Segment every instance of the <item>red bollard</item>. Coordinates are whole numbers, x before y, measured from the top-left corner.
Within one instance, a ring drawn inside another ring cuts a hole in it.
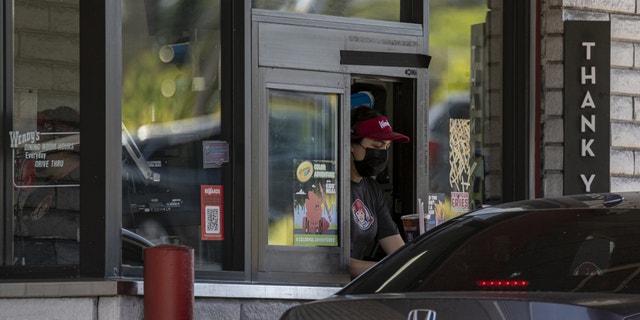
[[[163,244],[144,249],[144,320],[176,320],[180,319],[189,320],[194,319],[194,253],[193,248],[180,245]]]

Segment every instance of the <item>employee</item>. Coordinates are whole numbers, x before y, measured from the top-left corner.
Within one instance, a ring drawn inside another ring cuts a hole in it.
[[[351,169],[350,173],[351,185],[351,243],[350,272],[352,277],[356,277],[376,263],[364,260],[365,251],[372,242],[377,240],[380,246],[386,254],[390,254],[405,244],[399,233],[398,227],[392,219],[390,211],[385,199],[383,190],[374,177],[386,167],[389,155],[389,149],[393,141],[404,143],[410,142],[408,137],[393,131],[387,118],[383,116],[368,106],[362,106],[351,109]]]

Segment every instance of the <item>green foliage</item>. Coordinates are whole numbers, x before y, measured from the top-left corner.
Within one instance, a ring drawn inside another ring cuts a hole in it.
[[[466,1],[465,6],[453,7],[443,1],[439,1],[439,5],[430,7],[430,53],[432,57],[430,68],[430,74],[431,98],[433,103],[443,99],[452,91],[468,91],[470,87],[470,53],[471,47],[470,43],[471,29],[472,25],[484,22],[487,11],[485,4],[477,5],[478,0],[475,0],[476,5],[470,5],[470,1]]]
[[[435,8],[450,7],[448,8],[455,7],[461,8],[466,7],[473,7],[477,6],[481,4],[486,4],[486,1],[472,0],[430,0],[430,8],[434,9]]]
[[[181,66],[163,63],[158,59],[157,50],[141,50],[134,53],[139,56],[132,57],[124,70],[123,93],[123,120],[130,130],[136,130],[139,126],[153,122],[166,122],[214,112],[220,105],[218,93],[210,90],[198,93],[191,90],[192,70],[190,63]],[[429,21],[430,53],[433,59],[429,71],[432,103],[447,96],[450,91],[470,90],[470,25],[484,22],[487,9],[484,1],[474,0],[431,0]],[[328,5],[333,9],[346,12],[348,16],[372,18],[383,20],[397,21],[399,14],[399,0],[374,0],[342,1],[332,0]],[[163,83],[171,83],[175,84],[175,92],[171,95],[162,94]]]
[[[382,0],[372,0],[370,1],[354,1],[354,4],[350,6],[347,15],[351,17],[373,19],[387,21],[399,21],[400,11],[398,1]]]
[[[123,120],[130,130],[134,130],[140,126],[147,123],[170,121],[185,117],[193,100],[189,82],[191,71],[188,66],[181,68],[175,65],[162,63],[157,56],[146,50],[125,71],[123,86]],[[164,95],[161,90],[164,81],[173,82],[176,86],[175,93],[168,97]]]

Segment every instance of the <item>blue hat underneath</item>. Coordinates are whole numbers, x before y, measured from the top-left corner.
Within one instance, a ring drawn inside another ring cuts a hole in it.
[[[365,91],[362,91],[351,95],[351,108],[355,108],[361,106],[368,106],[369,108],[373,108],[374,100],[374,99],[373,95],[369,92]]]

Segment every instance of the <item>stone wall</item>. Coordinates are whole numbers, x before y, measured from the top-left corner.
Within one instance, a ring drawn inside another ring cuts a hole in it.
[[[0,319],[51,319],[84,320],[90,319],[131,320],[144,319],[144,298],[140,296],[113,296],[109,297],[59,298],[32,298],[0,299]],[[284,311],[305,301],[265,299],[234,299],[212,298],[195,298],[193,320],[226,319],[251,320],[277,320]]]
[[[611,191],[640,190],[640,54],[638,50],[640,38],[640,2],[632,0],[549,0],[541,2],[541,87],[542,162],[543,196],[554,196],[563,194],[563,151],[564,147],[563,124],[563,29],[564,20],[611,21],[611,146],[610,153]]]

